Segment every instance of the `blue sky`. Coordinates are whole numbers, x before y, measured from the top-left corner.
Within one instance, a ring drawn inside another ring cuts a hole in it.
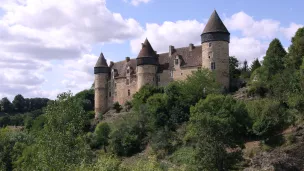
[[[270,0],[265,1],[259,0],[252,1],[238,0],[231,1],[217,0],[210,1],[202,0],[90,0],[83,1],[75,0],[45,0],[37,1],[23,0],[23,5],[17,0],[3,0],[0,5],[0,56],[0,98],[5,97],[13,98],[16,94],[20,93],[27,97],[45,97],[54,98],[58,93],[69,90],[75,93],[90,87],[94,79],[93,67],[101,51],[102,51],[108,60],[117,61],[124,60],[126,56],[135,57],[140,49],[140,44],[147,37],[156,51],[161,52],[167,51],[170,44],[177,47],[186,46],[190,43],[200,44],[200,35],[212,11],[216,9],[231,34],[230,55],[234,55],[241,61],[247,60],[251,61],[256,58],[262,59],[271,40],[275,38],[279,38],[286,50],[290,44],[290,39],[298,28],[303,26],[304,22],[301,16],[304,16],[304,12],[301,8],[304,4],[301,0],[280,1]]]

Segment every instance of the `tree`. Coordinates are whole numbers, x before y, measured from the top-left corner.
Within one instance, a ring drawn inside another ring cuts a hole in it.
[[[232,163],[230,163],[229,156],[235,153],[227,153],[226,149],[235,147],[242,144],[242,139],[247,133],[247,127],[251,124],[244,104],[235,100],[231,96],[215,95],[208,95],[205,100],[200,100],[195,106],[191,107],[191,115],[188,128],[188,133],[187,137],[196,143],[196,162],[199,170],[216,170],[220,171],[227,170]]]
[[[116,102],[114,103],[112,108],[115,109],[116,113],[118,113],[122,110],[122,106],[118,103],[120,102]]]
[[[99,123],[96,128],[95,131],[95,133],[97,141],[98,146],[104,147],[103,148],[106,153],[106,147],[108,144],[109,139],[110,129],[109,125],[106,123]]]
[[[59,95],[57,99],[49,104],[45,110],[45,115],[46,121],[42,130],[38,131],[35,143],[25,149],[24,153],[18,163],[18,170],[75,170],[74,168],[82,162],[87,162],[89,159],[89,148],[85,142],[83,137],[84,133],[83,131],[88,117],[86,113],[83,109],[80,102],[77,98],[73,98],[70,92]]]
[[[0,103],[1,111],[6,112],[4,113],[8,113],[12,112],[12,104],[7,97],[5,97],[1,99]]]
[[[281,71],[285,68],[284,65],[285,57],[287,53],[286,52],[281,43],[279,39],[274,39],[270,44],[263,61],[263,67],[265,67],[270,75],[268,75],[268,79],[273,75]]]
[[[241,72],[238,68],[239,67],[239,63],[238,59],[233,56],[232,56],[230,57],[229,58],[229,66],[230,80],[233,79],[238,78],[240,76]]]
[[[304,55],[304,27],[298,29],[294,37],[292,37],[292,43],[289,48],[288,50],[289,52],[287,60],[286,59],[287,66],[292,67],[297,69],[301,66]]]
[[[24,98],[21,94],[18,94],[18,96],[17,94],[12,102],[14,107],[16,111],[16,112],[20,112],[20,113],[24,112],[24,110],[26,107],[26,102]]]
[[[261,67],[261,65],[257,57],[252,63],[250,69],[251,73],[253,73],[257,68]]]

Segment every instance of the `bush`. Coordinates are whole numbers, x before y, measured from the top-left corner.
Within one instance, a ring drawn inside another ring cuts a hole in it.
[[[251,118],[252,118],[253,122],[252,130],[255,135],[262,136],[268,136],[280,130],[285,126],[285,121],[284,123],[285,117],[285,111],[282,107],[278,101],[270,99],[260,99],[262,100],[258,100],[252,101],[247,103],[247,109]]]
[[[132,103],[130,101],[126,101],[124,105],[125,109],[127,112],[131,110],[130,109],[132,108]]]
[[[109,136],[110,132],[110,128],[108,124],[106,123],[99,123],[96,128],[94,134],[95,132],[98,147],[103,147],[105,152],[106,152],[106,147],[108,144]]]
[[[113,105],[113,109],[115,109],[118,114],[122,109],[122,106],[117,102],[116,101]]]

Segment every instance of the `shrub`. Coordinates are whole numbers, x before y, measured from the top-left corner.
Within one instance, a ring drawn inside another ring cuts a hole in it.
[[[247,103],[247,109],[251,118],[252,118],[253,122],[252,130],[255,135],[262,136],[267,136],[275,132],[280,130],[285,126],[284,123],[285,112],[284,108],[282,108],[279,102],[275,100],[269,99],[260,99],[262,100],[258,100],[252,101]]]
[[[94,133],[95,133],[98,146],[101,147],[99,146],[103,147],[105,152],[106,152],[106,147],[108,144],[109,139],[110,129],[109,125],[106,123],[99,123],[96,128]]]
[[[131,110],[130,109],[132,108],[132,103],[130,101],[126,101],[124,105],[125,109],[127,112]]]
[[[118,114],[122,109],[122,106],[117,102],[116,101],[113,105],[113,109],[115,109]]]

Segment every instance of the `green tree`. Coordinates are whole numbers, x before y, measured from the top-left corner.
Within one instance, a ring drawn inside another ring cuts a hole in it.
[[[95,131],[95,133],[97,141],[98,146],[104,147],[103,148],[106,153],[106,146],[110,143],[108,142],[109,140],[110,128],[108,124],[106,123],[99,123],[96,128]]]
[[[24,110],[26,107],[26,102],[24,98],[21,94],[18,94],[18,96],[17,94],[12,102],[14,107],[16,111],[16,112],[20,112],[20,113],[24,112]]]
[[[72,98],[71,93],[62,93],[56,100],[49,104],[45,110],[46,123],[41,131],[37,132],[36,143],[26,149],[18,163],[18,170],[72,170],[82,162],[88,161],[89,150],[88,152],[89,147],[85,143],[83,138],[84,132],[83,132],[87,118],[87,115],[83,109],[80,101],[76,98]]]
[[[242,139],[247,133],[247,129],[250,125],[250,121],[244,104],[235,100],[231,96],[215,95],[208,95],[205,100],[201,100],[193,107],[191,107],[191,115],[188,128],[188,133],[187,138],[197,143],[196,144],[196,163],[199,170],[217,170],[221,171],[226,170],[234,163],[228,159],[233,153],[227,153],[226,148],[233,148],[242,143]]]
[[[253,72],[258,68],[262,66],[261,65],[258,59],[257,57],[252,63],[250,69],[251,74]]]
[[[8,113],[12,112],[12,104],[7,97],[5,97],[1,99],[0,103],[1,111],[6,112],[4,113]]]
[[[229,59],[229,66],[230,80],[233,79],[239,78],[239,77],[241,73],[240,69],[238,69],[239,65],[239,62],[237,58],[233,56],[230,56]]]
[[[292,43],[289,48],[288,50],[289,52],[288,57],[286,61],[287,65],[296,69],[299,69],[300,65],[301,66],[304,55],[304,27],[298,29],[291,41]]]
[[[284,108],[281,107],[280,102],[270,99],[260,99],[262,100],[258,100],[252,101],[247,103],[247,109],[249,114],[253,121],[252,129],[253,133],[259,136],[265,137],[269,136],[274,133],[281,130],[284,126],[284,120],[286,119],[284,115],[285,113]]]
[[[279,39],[274,39],[270,44],[267,51],[266,50],[266,55],[264,58],[263,63],[263,67],[265,67],[268,71],[268,78],[269,80],[271,76],[281,71],[285,68],[284,65],[285,57],[287,53],[286,52],[281,43]]]

